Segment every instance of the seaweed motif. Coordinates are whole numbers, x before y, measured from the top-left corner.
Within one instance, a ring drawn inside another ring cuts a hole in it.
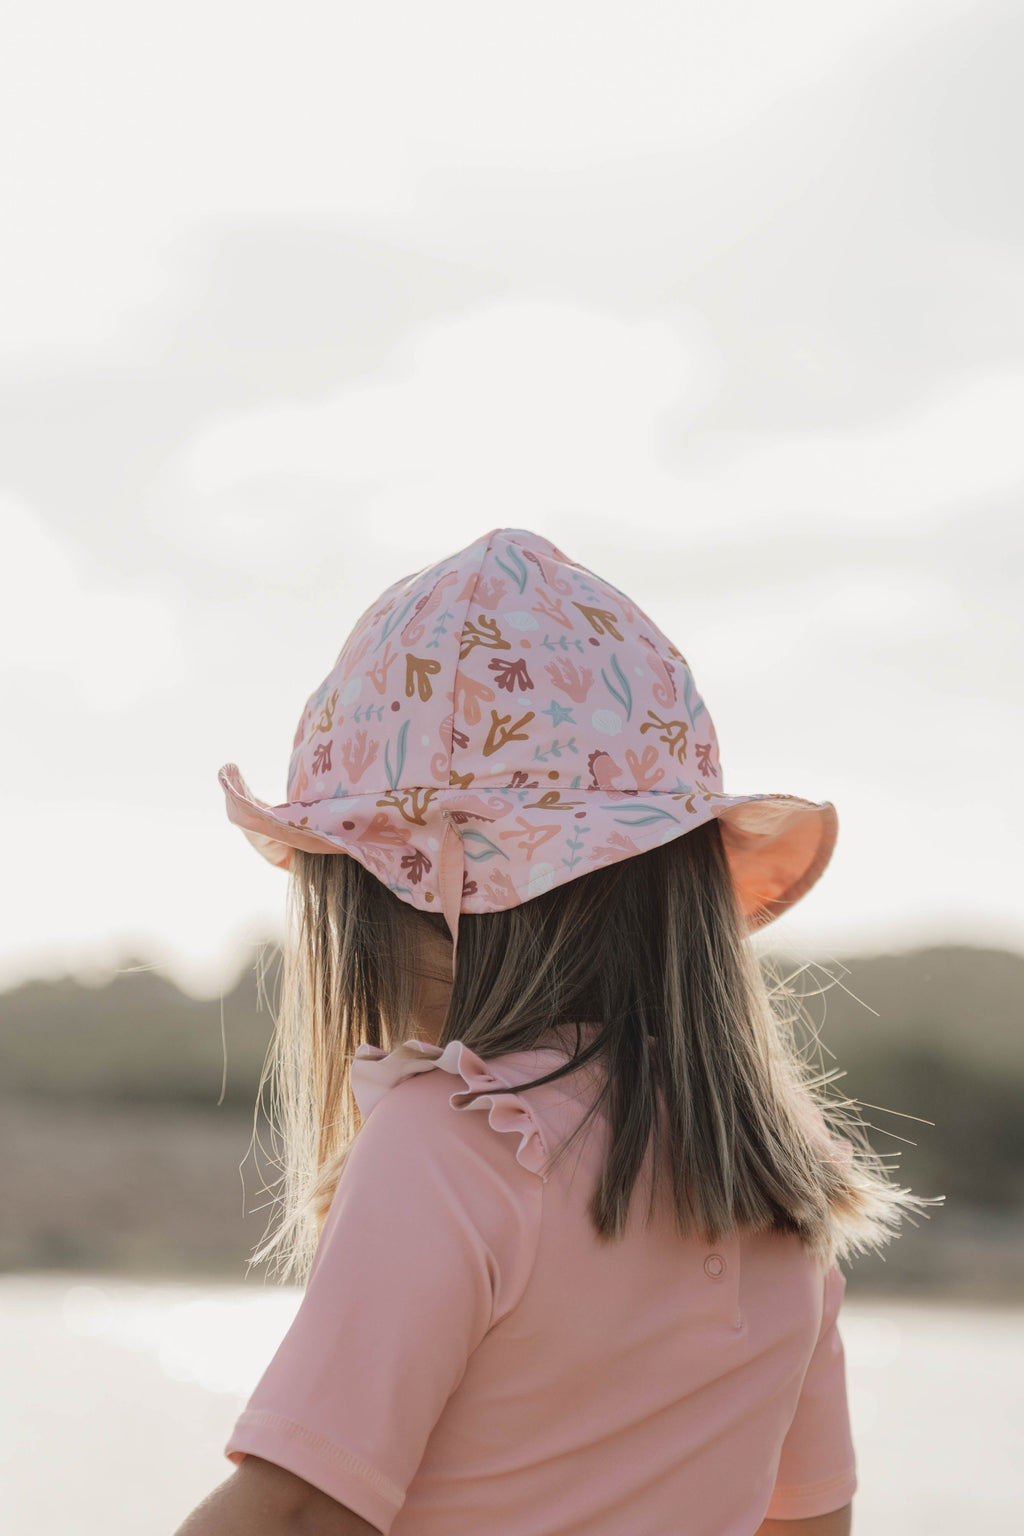
[[[632,693],[631,688],[616,654],[612,653],[610,660],[610,666],[616,680],[615,685],[610,681],[607,674],[603,668],[601,674],[602,678],[608,691],[625,710],[627,720],[631,719],[632,701]]]

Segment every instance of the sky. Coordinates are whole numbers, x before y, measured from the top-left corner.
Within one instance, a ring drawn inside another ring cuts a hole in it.
[[[227,821],[217,768],[235,761],[259,798],[280,803],[295,724],[356,619],[383,589],[500,525],[532,528],[628,592],[687,656],[720,738],[726,793],[785,792],[836,804],[841,832],[831,864],[816,888],[766,932],[773,944],[818,960],[948,941],[1024,949],[1018,788],[1024,732],[1019,662],[1024,644],[1024,104],[1019,87],[1024,12],[1003,0],[864,0],[858,7],[750,0],[661,4],[182,4],[167,12],[102,0],[87,9],[43,0],[6,21],[0,80],[0,517],[6,555],[0,613],[0,772],[7,808],[0,986],[65,972],[96,981],[134,960],[154,964],[195,995],[215,995],[283,924],[286,883]]]

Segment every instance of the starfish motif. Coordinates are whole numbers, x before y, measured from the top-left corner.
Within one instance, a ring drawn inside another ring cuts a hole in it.
[[[564,722],[576,724],[572,717],[571,710],[560,705],[555,699],[542,713],[550,715],[553,728],[557,727]]]

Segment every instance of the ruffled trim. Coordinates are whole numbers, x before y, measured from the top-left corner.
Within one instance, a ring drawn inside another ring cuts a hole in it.
[[[365,1044],[358,1046],[351,1064],[351,1085],[357,1105],[365,1120],[384,1095],[407,1077],[437,1069],[461,1078],[466,1087],[451,1094],[449,1104],[456,1110],[487,1110],[489,1126],[497,1132],[518,1134],[520,1139],[515,1158],[522,1166],[547,1181],[541,1170],[549,1158],[541,1131],[527,1103],[515,1094],[489,1095],[485,1089],[510,1086],[492,1073],[487,1063],[459,1041],[452,1041],[444,1048],[418,1040],[404,1042],[389,1053],[378,1047]]]

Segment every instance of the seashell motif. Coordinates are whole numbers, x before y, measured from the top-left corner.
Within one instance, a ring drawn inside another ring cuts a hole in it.
[[[624,722],[621,716],[616,711],[602,709],[594,712],[591,717],[591,723],[594,730],[600,734],[608,736],[617,736],[621,734]]]

